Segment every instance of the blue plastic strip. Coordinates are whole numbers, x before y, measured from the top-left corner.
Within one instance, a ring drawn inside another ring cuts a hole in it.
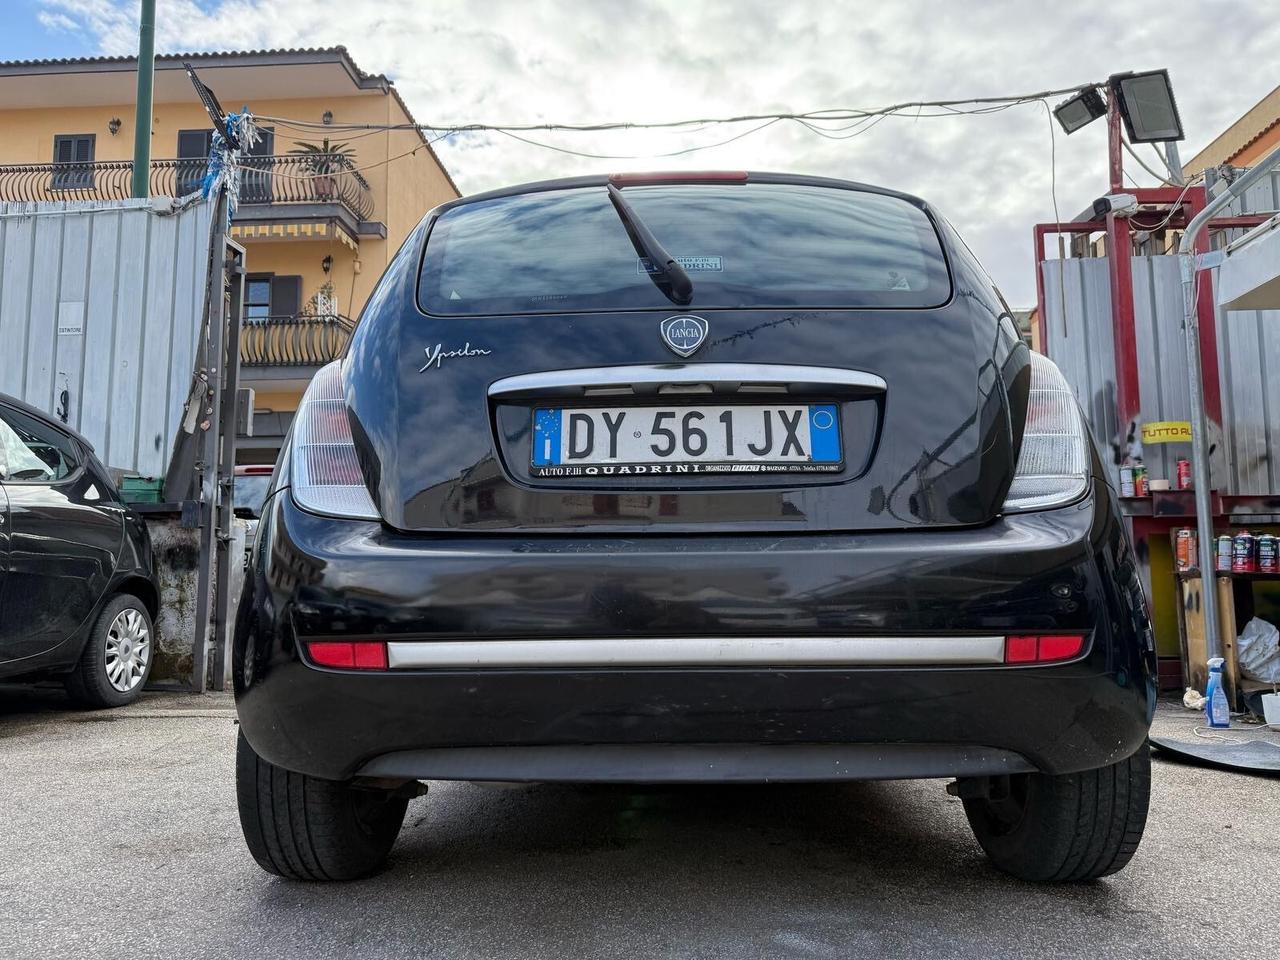
[[[832,463],[841,461],[840,438],[837,406],[833,404],[813,404],[809,408],[811,451],[813,461]]]
[[[535,411],[532,462],[536,466],[558,465],[560,461],[561,427],[561,409],[539,409]]]

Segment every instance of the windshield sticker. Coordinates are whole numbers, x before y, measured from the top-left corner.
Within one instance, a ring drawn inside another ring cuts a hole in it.
[[[889,290],[911,290],[910,284],[906,277],[902,276],[895,271],[890,271],[889,277],[890,281]]]
[[[688,272],[722,272],[722,257],[714,256],[685,257],[681,256],[673,259]],[[637,260],[637,272],[641,274],[655,274],[661,271],[654,266],[649,258],[642,257]]]

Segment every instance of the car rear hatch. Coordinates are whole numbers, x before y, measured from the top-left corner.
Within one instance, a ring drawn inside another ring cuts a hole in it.
[[[979,524],[996,516],[1016,461],[994,311],[970,278],[949,268],[936,220],[919,200],[841,182],[754,174],[616,183],[659,251],[644,243],[599,179],[568,181],[470,199],[441,209],[412,236],[369,302],[344,369],[345,390],[363,471],[384,522],[406,531],[840,531]],[[679,271],[693,287],[685,303],[672,279]],[[667,250],[682,270],[658,264]]]

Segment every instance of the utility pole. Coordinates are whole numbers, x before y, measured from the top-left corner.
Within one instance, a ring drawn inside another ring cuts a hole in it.
[[[1180,159],[1179,149],[1176,141],[1165,141],[1164,160],[1170,174],[1171,181],[1176,185],[1181,186],[1185,184],[1185,180]]]
[[[147,198],[149,194],[149,171],[153,106],[155,10],[155,0],[141,0],[141,10],[139,34],[134,143],[131,196],[135,198]]]

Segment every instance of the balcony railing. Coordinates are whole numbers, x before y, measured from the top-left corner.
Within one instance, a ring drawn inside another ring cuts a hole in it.
[[[349,158],[335,154],[291,155],[242,157],[241,204],[309,204],[340,203],[358,220],[369,220],[373,214],[373,200],[369,182],[356,170],[348,169]],[[133,161],[106,161],[102,162],[0,165],[0,201],[110,200],[130,197]],[[198,190],[208,167],[204,159],[164,159],[151,162],[149,177],[150,193],[155,196],[182,196]]]
[[[297,315],[292,316],[244,319],[241,333],[241,361],[242,365],[315,366],[324,364],[343,356],[355,325],[351,319],[340,315],[316,316]]]

